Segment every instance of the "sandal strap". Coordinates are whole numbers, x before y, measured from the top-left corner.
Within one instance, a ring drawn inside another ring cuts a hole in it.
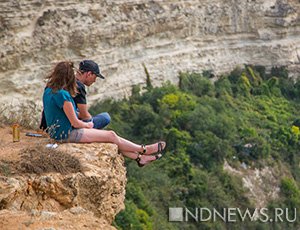
[[[140,154],[145,154],[146,152],[146,148],[145,144],[142,144],[141,146],[143,150]]]
[[[163,145],[162,142],[159,142],[158,145],[158,153],[162,153],[163,149]]]
[[[135,159],[139,167],[144,167],[145,165],[140,163],[141,159],[141,155],[139,152],[136,159]]]
[[[136,159],[135,159],[137,163],[138,161],[138,164],[141,160],[141,154],[139,152]]]

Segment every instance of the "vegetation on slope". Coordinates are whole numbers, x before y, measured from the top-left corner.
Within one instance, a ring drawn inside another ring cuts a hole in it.
[[[245,69],[236,69],[227,76],[222,76],[216,82],[212,82],[209,74],[187,73],[180,74],[178,87],[167,82],[160,88],[153,88],[149,78],[142,94],[138,86],[133,87],[131,98],[118,101],[107,100],[92,107],[93,114],[108,110],[112,117],[112,123],[109,127],[121,135],[139,143],[149,143],[166,139],[167,145],[165,157],[160,160],[141,169],[131,160],[126,161],[128,172],[128,182],[126,190],[126,209],[115,218],[115,226],[121,229],[241,229],[241,225],[245,229],[288,229],[297,228],[300,222],[299,217],[296,222],[270,223],[248,220],[235,223],[227,223],[221,220],[202,222],[191,221],[187,222],[168,222],[168,207],[187,207],[191,208],[200,207],[213,208],[219,210],[230,207],[240,208],[244,210],[248,208],[255,208],[246,195],[246,190],[243,188],[241,178],[230,175],[222,169],[225,160],[234,167],[238,168],[242,162],[252,167],[261,168],[267,165],[271,166],[277,163],[282,163],[290,169],[292,177],[282,177],[281,182],[280,198],[271,202],[268,207],[270,217],[276,207],[293,209],[300,208],[299,131],[297,120],[300,116],[300,82],[295,82],[289,78],[285,68],[272,68],[271,73],[266,73],[265,68],[260,66],[245,66]]]

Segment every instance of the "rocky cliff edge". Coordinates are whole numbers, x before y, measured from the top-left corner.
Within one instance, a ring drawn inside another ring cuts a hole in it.
[[[52,149],[44,147],[50,142],[48,138],[27,137],[25,129],[21,133],[21,142],[12,142],[12,133],[11,128],[0,128],[0,229],[104,229],[115,229],[111,225],[117,213],[124,208],[126,177],[126,171],[123,158],[118,152],[117,146],[113,144],[73,144],[69,143],[59,144],[58,148]]]

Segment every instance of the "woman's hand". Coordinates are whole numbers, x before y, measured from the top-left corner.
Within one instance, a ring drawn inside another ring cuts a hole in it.
[[[94,125],[93,122],[87,122],[86,124],[86,128],[90,129],[93,128]]]
[[[67,101],[65,101],[63,107],[63,109],[72,126],[75,128],[89,128],[87,129],[93,128],[94,125],[92,121],[90,122],[85,122],[78,119],[76,115],[75,111],[71,102]]]

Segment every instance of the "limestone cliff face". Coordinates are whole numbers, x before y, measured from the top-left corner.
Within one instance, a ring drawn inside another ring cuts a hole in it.
[[[60,144],[56,150],[44,148],[49,139],[28,138],[22,131],[21,136],[21,142],[11,143],[10,129],[1,129],[0,132],[4,138],[0,140],[0,229],[97,229],[115,229],[111,225],[117,213],[124,208],[126,177],[126,171],[123,158],[118,152],[117,146],[112,144]]]
[[[93,59],[101,64],[103,72],[108,78],[104,81],[100,80],[89,89],[90,100],[102,99],[109,97],[119,98],[130,93],[130,89],[133,84],[144,84],[146,76],[143,67],[143,62],[150,73],[154,85],[158,85],[167,80],[177,82],[178,71],[191,71],[212,70],[216,74],[227,72],[241,64],[252,64],[269,66],[280,65],[287,65],[293,73],[299,74],[300,36],[300,0],[190,0],[186,1],[178,0],[169,1],[157,0],[91,0],[87,1],[75,0],[58,1],[50,0],[23,0],[17,1],[5,0],[0,2],[0,78],[2,87],[0,94],[1,101],[10,102],[14,99],[20,101],[27,99],[40,100],[44,85],[43,78],[53,63],[58,60],[70,59],[77,63],[84,58]]]

